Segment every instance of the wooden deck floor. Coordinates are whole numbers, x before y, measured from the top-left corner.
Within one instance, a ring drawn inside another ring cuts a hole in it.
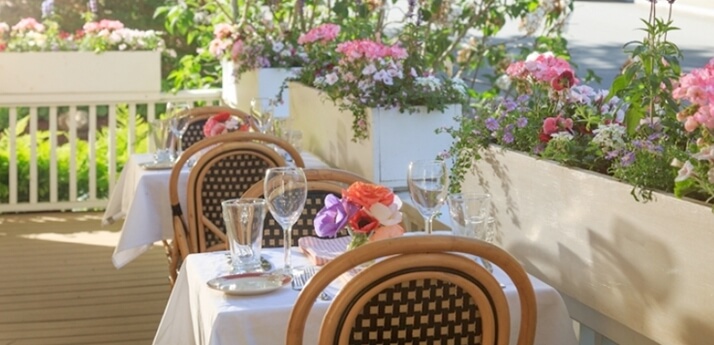
[[[104,229],[100,226],[101,213],[36,213],[21,215],[0,215],[0,345],[63,344],[150,344],[158,325],[170,292],[167,278],[167,264],[161,247],[155,247],[122,269],[115,269],[110,260],[120,223]]]

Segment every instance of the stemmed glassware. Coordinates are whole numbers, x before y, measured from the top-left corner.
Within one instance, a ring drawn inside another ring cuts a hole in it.
[[[439,211],[444,202],[448,192],[448,185],[449,181],[448,172],[446,165],[443,161],[425,160],[421,161],[414,161],[409,164],[407,182],[410,195],[417,208],[425,219],[425,230],[426,234],[432,234],[432,222],[434,217]]]
[[[275,109],[275,105],[273,100],[268,98],[252,98],[250,106],[250,113],[252,117],[257,123],[258,128],[261,133],[266,134],[269,130],[272,124]]]
[[[491,195],[482,193],[456,193],[448,196],[447,201],[454,235],[474,238],[488,242],[492,242],[491,225],[494,220],[491,216]],[[493,268],[490,262],[480,257],[482,264],[489,272],[493,273]]]
[[[177,157],[181,155],[183,149],[182,146],[182,137],[189,118],[183,115],[192,108],[191,104],[187,102],[168,102],[166,108],[166,113],[167,117],[171,123],[171,131],[176,141],[175,149]]]
[[[303,210],[307,195],[307,183],[305,175],[302,168],[292,167],[278,167],[267,169],[264,181],[264,194],[267,201],[269,210],[273,217],[280,225],[284,232],[284,270],[286,274],[292,274],[291,245],[292,247],[292,228],[299,218]]]

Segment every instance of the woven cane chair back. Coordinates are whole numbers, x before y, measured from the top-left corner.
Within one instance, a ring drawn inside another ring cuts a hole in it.
[[[206,106],[189,109],[177,115],[187,117],[181,138],[181,148],[184,150],[196,143],[205,138],[203,128],[206,122],[211,116],[224,112],[228,113],[239,121],[239,123],[250,123],[251,127],[255,128],[251,116],[240,110],[234,108],[222,106]]]
[[[200,157],[190,173],[188,181],[187,204],[189,227],[189,240],[192,252],[201,252],[221,250],[227,250],[227,242],[221,204],[223,200],[240,198],[254,184],[264,178],[267,169],[286,165],[285,160],[273,149],[264,145],[248,142],[226,142],[211,149]]]
[[[535,337],[536,313],[535,294],[527,274],[514,258],[500,248],[479,240],[445,235],[407,236],[373,242],[342,254],[324,266],[301,292],[291,313],[287,331],[287,344],[302,344],[307,317],[320,292],[334,280],[344,275],[353,275],[332,302],[323,318],[318,337],[318,344],[470,344],[505,345],[510,341],[510,317],[508,303],[499,282],[469,255],[477,255],[483,257],[502,269],[512,280],[518,292],[521,308],[517,345],[532,345]],[[361,264],[376,261],[366,268],[358,268]]]
[[[333,169],[304,169],[308,186],[308,191],[305,206],[300,217],[292,229],[292,246],[297,246],[299,238],[307,236],[315,236],[313,221],[317,213],[324,205],[325,197],[329,194],[341,196],[342,190],[352,183],[357,181],[368,182],[367,180],[353,173],[341,170]],[[284,239],[283,231],[281,227],[269,213],[264,223],[263,240],[263,247],[283,247]],[[252,197],[256,197],[260,198],[264,197],[264,185],[262,179],[242,195],[247,198]],[[348,235],[345,229],[338,233],[338,236],[344,236]]]

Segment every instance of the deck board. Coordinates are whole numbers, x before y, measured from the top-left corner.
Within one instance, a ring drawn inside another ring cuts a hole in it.
[[[117,233],[121,223],[101,228],[101,213],[31,213],[19,215],[0,215],[0,345],[111,344],[150,344],[158,325],[170,292],[167,279],[167,263],[161,246],[153,248],[120,270],[115,269],[111,263],[112,247],[106,243],[92,242],[92,234],[98,231]]]

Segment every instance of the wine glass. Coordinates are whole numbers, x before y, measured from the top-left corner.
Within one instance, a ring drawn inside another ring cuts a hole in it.
[[[183,149],[182,146],[182,136],[185,130],[185,127],[188,122],[188,116],[185,116],[188,111],[192,108],[191,104],[187,102],[169,102],[166,106],[166,115],[171,123],[171,131],[176,142],[175,148],[177,157],[181,155]]]
[[[434,217],[439,211],[445,200],[448,190],[448,174],[446,164],[442,161],[425,160],[421,161],[414,161],[409,164],[407,180],[410,195],[417,208],[425,219],[425,230],[426,234],[432,234],[432,222]]]
[[[302,168],[292,167],[279,167],[267,169],[264,181],[264,194],[268,204],[269,211],[282,228],[284,232],[284,270],[286,274],[292,274],[291,248],[292,240],[292,228],[299,218],[303,210],[307,195],[307,184],[305,175]]]
[[[272,99],[266,98],[252,98],[250,106],[250,111],[251,115],[257,122],[257,127],[261,133],[266,134],[270,128],[272,124],[275,107],[275,103]]]

